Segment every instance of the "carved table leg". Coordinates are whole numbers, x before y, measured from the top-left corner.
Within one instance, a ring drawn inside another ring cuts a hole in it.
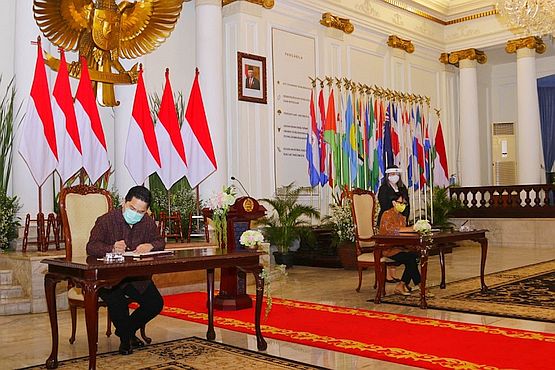
[[[375,278],[377,282],[376,296],[375,297],[374,303],[377,304],[381,303],[381,296],[385,289],[385,280],[384,282],[385,273],[381,271],[382,267],[382,263],[380,262],[382,257],[382,252],[381,248],[374,248],[374,260]]]
[[[262,307],[264,290],[264,280],[261,274],[262,269],[260,267],[254,270],[253,273],[255,279],[256,285],[256,292],[255,315],[255,329],[257,341],[257,346],[258,350],[263,351],[267,349],[267,344],[262,334],[260,326],[261,322],[260,316]]]
[[[208,328],[206,336],[207,340],[215,340],[216,336],[213,323],[213,318],[214,296],[214,269],[207,269],[207,282],[208,304]]]
[[[98,335],[98,292],[94,283],[85,283],[82,288],[84,296],[85,314],[87,332],[89,355],[89,370],[93,370],[96,369],[96,359]]]
[[[446,288],[445,275],[445,252],[443,248],[443,247],[440,246],[439,253],[439,257],[441,272],[441,276],[440,289],[444,289]]]
[[[46,367],[49,369],[53,369],[58,367],[58,361],[57,357],[58,353],[58,343],[59,339],[58,334],[58,326],[56,304],[56,296],[55,289],[57,284],[59,280],[55,275],[48,273],[45,276],[44,282],[45,292],[51,328],[52,344],[51,354],[46,361]]]
[[[478,240],[481,246],[481,259],[480,274],[481,288],[481,292],[483,293],[487,292],[488,288],[485,283],[484,275],[485,273],[485,267],[487,255],[488,247],[488,243],[487,238],[482,238]]]
[[[427,277],[428,255],[428,247],[422,247],[420,251],[420,262],[421,272],[420,295],[420,308],[425,309],[427,308],[426,295],[426,281]]]

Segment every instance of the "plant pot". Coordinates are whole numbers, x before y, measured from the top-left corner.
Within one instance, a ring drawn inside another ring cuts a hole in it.
[[[339,243],[337,247],[337,252],[340,259],[342,265],[344,269],[349,270],[357,270],[357,260],[356,247],[355,242],[345,241]]]
[[[283,264],[284,265],[288,268],[293,266],[294,262],[294,254],[290,253],[284,254],[280,252],[274,252],[273,255],[275,259],[276,264],[279,265]]]

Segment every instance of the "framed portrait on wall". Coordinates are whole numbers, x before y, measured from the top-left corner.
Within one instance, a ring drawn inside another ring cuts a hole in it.
[[[237,54],[238,78],[238,99],[242,101],[254,102],[255,103],[267,104],[267,82],[266,59],[265,57],[239,52]]]

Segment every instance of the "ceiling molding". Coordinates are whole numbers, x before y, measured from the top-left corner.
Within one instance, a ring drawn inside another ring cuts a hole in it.
[[[494,5],[491,5],[484,7],[482,1],[482,6],[477,10],[475,9],[469,12],[464,12],[467,14],[452,18],[448,17],[443,14],[437,14],[437,12],[431,12],[429,8],[423,7],[428,10],[423,10],[419,7],[412,5],[408,2],[397,0],[382,0],[382,2],[405,11],[445,26],[453,24],[460,23],[484,17],[495,15],[498,13]]]

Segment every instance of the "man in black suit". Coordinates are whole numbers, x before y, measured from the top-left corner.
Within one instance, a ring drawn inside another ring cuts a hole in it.
[[[248,67],[247,73],[247,77],[245,81],[245,87],[248,89],[260,90],[260,81],[255,77],[254,76],[254,71],[252,67]]]

